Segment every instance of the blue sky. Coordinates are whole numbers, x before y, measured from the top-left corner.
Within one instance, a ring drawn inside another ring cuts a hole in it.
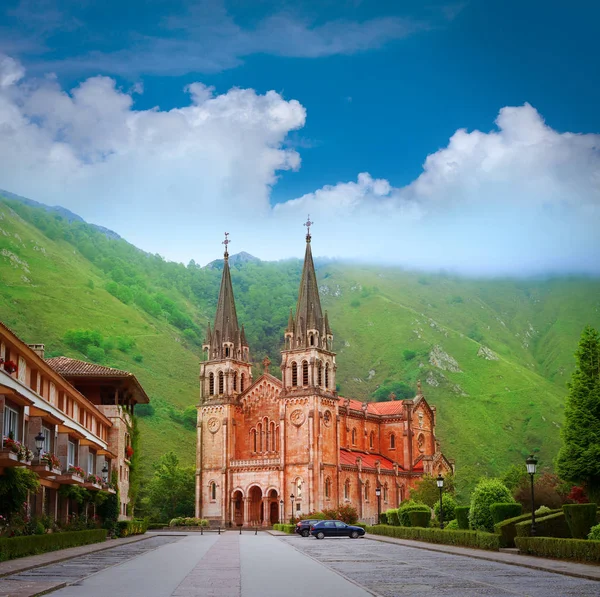
[[[405,226],[424,219],[422,191],[414,192],[427,156],[452,148],[449,140],[461,129],[487,134],[498,129],[494,122],[503,108],[529,105],[556,137],[566,144],[565,133],[593,135],[600,132],[600,79],[596,28],[600,18],[600,3],[589,1],[468,0],[463,2],[329,0],[298,2],[242,1],[177,1],[7,0],[0,10],[0,51],[17,65],[19,90],[24,117],[42,126],[56,144],[83,122],[80,116],[61,117],[60,125],[50,122],[57,109],[43,113],[33,105],[31,88],[54,85],[55,99],[100,76],[114,80],[114,93],[102,97],[108,107],[119,105],[115,93],[131,100],[126,113],[169,114],[190,104],[189,84],[202,83],[212,98],[228,98],[231,89],[252,90],[259,99],[273,89],[278,95],[278,108],[289,110],[295,101],[304,109],[304,117],[296,111],[277,134],[249,145],[248,152],[278,150],[280,159],[249,166],[216,125],[211,130],[212,147],[224,160],[207,168],[202,180],[223,168],[223,176],[204,187],[189,179],[189,187],[179,186],[179,180],[192,176],[193,164],[169,166],[178,173],[178,185],[167,181],[164,187],[181,195],[192,189],[210,203],[209,193],[224,193],[223,205],[244,185],[264,202],[284,208],[263,214],[269,219],[300,205],[317,209],[331,199],[320,190],[335,188],[337,207],[361,216],[346,186],[364,173],[386,182],[391,190],[373,195],[401,207]],[[0,187],[47,202],[61,203],[102,224],[111,226],[141,246],[183,261],[198,249],[189,242],[169,254],[155,241],[123,226],[129,203],[125,195],[106,211],[69,196],[81,197],[82,189],[65,176],[49,192],[28,183],[32,169],[44,173],[39,160],[22,177],[0,170]],[[598,143],[594,135],[571,158],[549,158],[548,167],[556,171],[556,159],[566,173],[545,196],[560,196],[556,204],[565,207],[564,193],[574,189],[571,167],[583,159],[591,162],[588,172],[578,172],[577,191],[597,214]],[[67,144],[82,164],[115,162],[117,155],[125,156],[118,171],[125,188],[134,186],[131,146],[125,151],[104,139],[92,149],[70,139]],[[559,253],[546,260],[549,228],[536,246],[519,249],[541,251],[529,268],[564,269]],[[444,238],[444,224],[455,226],[462,213],[450,204],[443,217],[439,213],[431,232]],[[505,180],[506,163],[500,181],[515,193],[528,193],[526,171],[516,180]],[[259,117],[246,98],[235,104],[236,117]],[[263,178],[232,180],[231,170],[237,168],[263,172]],[[238,145],[257,137],[261,123],[235,138]],[[543,148],[531,174],[545,182]],[[407,261],[405,265],[430,268],[437,258]],[[461,269],[469,246],[457,258],[442,266]],[[341,256],[357,256],[332,244],[324,252]],[[486,169],[484,157],[473,172],[463,172],[464,181]],[[516,116],[510,122],[524,131],[529,126]],[[506,263],[505,271],[513,271],[517,253]],[[116,112],[101,109],[101,117],[111,120]],[[442,196],[453,187],[448,183],[435,191]],[[267,258],[276,255],[264,244],[259,245]],[[227,116],[221,111],[210,116],[221,123]],[[493,195],[499,186],[487,191],[482,181],[481,194]],[[516,136],[506,130],[504,147]],[[233,199],[229,208],[235,215],[239,206]],[[360,198],[373,193],[369,182]],[[498,251],[510,237],[498,238]],[[183,200],[176,202],[182,210],[190,207]],[[338,232],[351,238],[355,229]],[[574,253],[568,264],[576,262],[581,253]],[[512,206],[502,213],[510,221]],[[132,201],[129,209],[139,209],[140,203]],[[463,184],[458,198],[468,195]],[[109,192],[119,195],[118,183]]]

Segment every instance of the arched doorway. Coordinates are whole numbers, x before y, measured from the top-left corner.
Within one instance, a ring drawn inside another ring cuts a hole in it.
[[[249,506],[249,521],[251,525],[261,525],[264,519],[262,503],[262,491],[260,487],[254,486],[250,488],[248,496],[250,501]]]
[[[279,509],[280,511],[278,496],[276,489],[272,489],[269,493],[269,519],[271,525],[275,524],[279,522]]]
[[[233,521],[236,526],[244,524],[244,515],[243,500],[243,496],[241,491],[238,490],[234,492],[232,500],[233,512]]]

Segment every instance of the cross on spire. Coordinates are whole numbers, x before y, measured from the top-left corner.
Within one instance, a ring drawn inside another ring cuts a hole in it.
[[[228,239],[229,233],[227,232],[225,232],[225,240],[221,243],[225,245],[225,253],[224,255],[227,260],[228,257],[228,243],[229,245],[231,241]]]
[[[271,363],[270,359],[266,355],[262,362],[263,366],[263,372],[265,373],[269,373],[269,367]]]
[[[310,242],[311,238],[310,231],[310,226],[314,224],[315,223],[310,220],[310,215],[308,215],[307,220],[304,224],[307,228],[307,233],[306,238],[307,242]]]

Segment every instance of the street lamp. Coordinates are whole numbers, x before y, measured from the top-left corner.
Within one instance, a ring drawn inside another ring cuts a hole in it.
[[[293,493],[292,493],[290,497],[291,503],[291,524],[295,523],[294,522],[294,501],[295,497]]]
[[[280,513],[281,511],[280,520],[282,524],[284,521],[284,501],[282,498],[280,501]]]
[[[439,472],[436,482],[439,489],[440,499],[440,527],[443,531],[444,526],[443,515],[443,510],[442,493],[444,484],[444,480],[443,476]]]
[[[45,443],[45,438],[41,431],[34,437],[37,454],[37,460],[39,464],[40,459],[40,455]]]
[[[377,496],[378,513],[377,524],[381,523],[380,522],[381,514],[381,487],[377,486],[375,490],[376,498]]]
[[[535,514],[534,491],[534,476],[536,472],[536,468],[538,460],[531,454],[526,460],[526,464],[527,472],[529,473],[531,482],[531,505],[532,515],[531,532],[531,536],[535,536],[536,532],[535,525]]]
[[[103,481],[105,484],[108,483],[108,466],[106,461],[105,461],[101,473],[102,471],[102,477]]]

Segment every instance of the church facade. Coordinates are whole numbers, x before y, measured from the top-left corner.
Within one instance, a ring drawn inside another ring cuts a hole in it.
[[[339,396],[336,391],[336,355],[333,349],[333,335],[326,312],[322,311],[311,249],[311,232],[306,235],[306,252],[295,315],[291,311],[284,339],[280,379],[270,373],[268,358],[263,363],[264,371],[257,379],[253,378],[249,347],[242,327],[238,323],[226,247],[224,266],[214,326],[208,327],[204,349],[207,358],[200,364],[200,399],[197,424],[196,515],[222,525],[266,526],[311,512],[351,504],[364,522],[375,522],[379,512],[396,507],[409,496],[411,487],[424,475],[445,474],[453,470],[453,463],[443,455],[435,435],[436,410],[426,402],[419,382],[415,399],[369,403]]]

